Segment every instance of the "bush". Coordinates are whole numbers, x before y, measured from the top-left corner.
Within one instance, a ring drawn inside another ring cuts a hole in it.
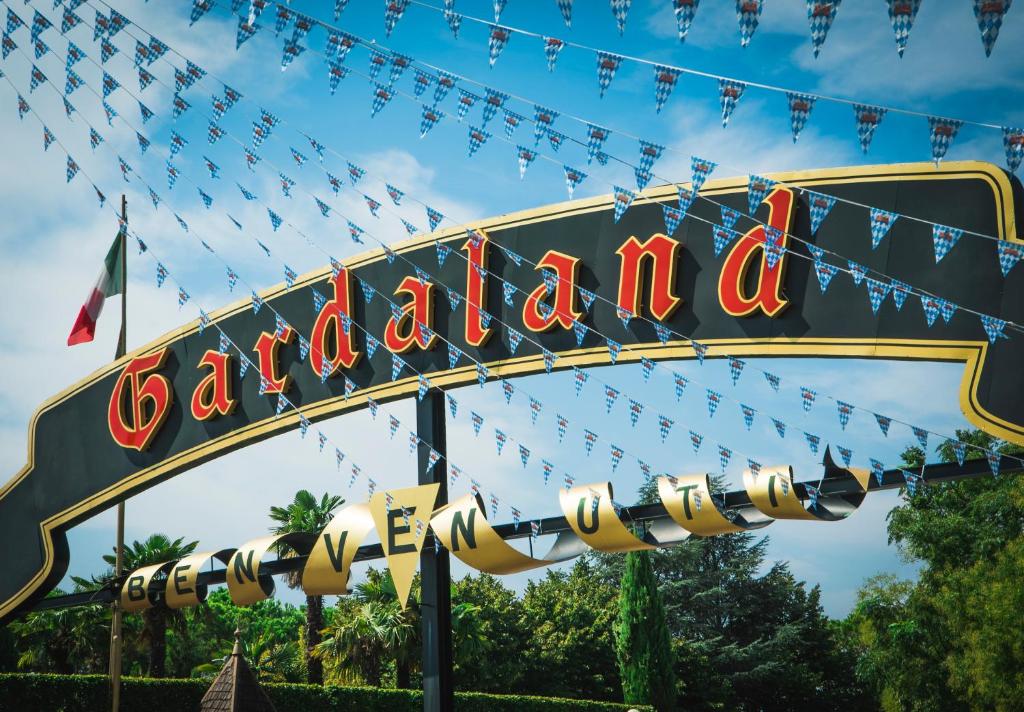
[[[109,679],[100,675],[0,674],[0,712],[92,712],[109,708]],[[269,683],[263,686],[279,712],[302,712],[313,709],[335,712],[358,710],[362,712],[417,712],[422,709],[422,695],[419,691],[358,687],[319,686]],[[125,712],[186,712],[197,709],[210,681],[195,679],[163,679],[123,678],[121,709]],[[456,694],[455,710],[480,712],[568,712],[587,710],[597,712],[617,712],[630,709],[627,705],[563,699],[464,692]]]

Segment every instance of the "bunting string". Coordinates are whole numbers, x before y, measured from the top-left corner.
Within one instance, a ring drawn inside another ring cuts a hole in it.
[[[859,101],[838,96],[816,93],[699,70],[684,66],[658,62],[629,54],[613,53],[606,50],[581,43],[556,38],[516,26],[503,24],[501,28],[513,36],[517,35],[541,41],[546,45],[549,40],[554,39],[559,43],[560,49],[571,48],[598,55],[603,54],[617,57],[620,63],[625,62],[657,68],[664,67],[681,74],[715,80],[719,82],[731,82],[783,95],[790,94],[801,94],[820,100],[852,106],[864,103]],[[891,106],[879,106],[889,112],[924,118],[929,118],[930,114],[910,109]],[[1002,126],[988,122],[956,119],[964,124],[989,129],[1002,130]],[[420,0],[409,0],[409,4],[435,12],[444,12],[444,9]],[[490,26],[494,24],[483,19],[460,12],[461,19],[472,23]],[[328,23],[313,19],[318,24],[327,27]],[[272,0],[267,5],[281,5]],[[764,0],[757,0],[756,4],[760,6]]]
[[[219,349],[223,354],[232,348],[237,354],[241,365],[240,375],[243,380],[246,372],[251,363],[244,349],[234,342],[217,322],[210,320],[203,309],[193,301],[194,305],[199,313],[200,332],[205,328],[212,328],[218,333]],[[120,215],[114,210],[113,214],[117,217],[122,226],[138,243],[142,252],[146,254],[156,263],[158,274],[162,275],[160,281],[169,280],[176,286],[180,301],[183,294],[188,299],[189,293],[171,270],[167,268],[163,262],[159,261],[151,246],[152,242],[146,242],[138,232],[120,220]],[[318,431],[317,441],[320,452],[324,452],[329,444],[333,449],[339,470],[344,459],[349,459],[352,475],[348,485],[350,489],[359,476],[366,475],[372,487],[375,482],[366,471],[343,452],[332,439],[321,431]],[[304,440],[312,421],[303,412],[300,406],[279,394],[275,414],[280,417],[289,407],[297,415],[301,434]],[[430,448],[431,460],[444,458],[427,442],[417,437],[417,442],[421,442]],[[396,430],[402,423],[385,409],[383,414],[389,416],[389,425]],[[370,409],[375,421],[380,407],[373,399],[367,399],[371,402]],[[28,111],[43,127],[48,126],[33,108],[29,107]],[[52,140],[66,152],[65,144],[51,132]],[[82,168],[80,172],[98,192],[96,184]],[[277,320],[283,321],[283,317],[273,311],[273,306],[267,305]],[[6,75],[2,77],[16,93],[16,88]],[[450,464],[452,468],[462,472],[456,465]]]
[[[771,382],[770,375],[772,374],[767,374],[766,372],[766,378],[769,378],[769,382]]]
[[[1007,273],[1016,263],[1020,258],[1022,251],[1020,247],[1004,241],[998,241],[1000,264],[1004,273]],[[657,177],[647,171],[645,171],[629,162],[630,161],[625,161],[614,156],[609,156],[627,167],[633,168],[637,175],[639,181],[639,176],[642,174],[647,174],[653,177]],[[728,209],[704,195],[698,195],[698,197],[720,207],[723,211]],[[919,296],[923,298],[933,299],[941,303],[944,301],[936,296],[922,292]],[[505,98],[509,98],[509,95],[503,92],[497,92],[485,87],[490,96],[491,94],[498,95]],[[673,212],[681,216],[681,211],[666,207],[666,220]],[[355,36],[344,33],[347,37],[349,37],[356,43],[365,43],[365,41]],[[790,236],[795,240],[807,244],[810,250],[815,249],[806,241],[796,237],[797,236]],[[520,148],[520,159],[521,171],[524,171],[523,162],[523,153],[525,149]],[[440,73],[449,77],[458,77],[458,75],[448,73],[441,69],[437,69]],[[330,25],[321,22],[313,18],[309,18],[310,21],[321,24],[326,28],[332,27]],[[397,57],[401,57],[406,64],[411,64],[412,60],[402,55],[394,55]],[[933,223],[915,218],[910,218],[927,224],[932,225],[933,229],[937,229],[937,226]],[[528,151],[530,157],[530,161],[534,160],[537,156],[536,152],[532,151]],[[906,286],[900,281],[890,278],[893,284],[898,284],[902,286]],[[991,236],[982,235],[978,233],[971,233],[983,237],[987,237],[990,239],[999,240]],[[868,206],[862,206],[870,209],[874,218],[875,211],[877,210]],[[828,254],[833,254],[841,260],[843,260],[842,256],[829,251]],[[567,166],[566,169],[567,181],[571,174],[569,169]],[[381,56],[379,51],[371,47],[371,51],[376,53]],[[587,120],[576,117],[576,121],[584,122]],[[814,261],[816,266],[821,261],[816,257]],[[826,196],[834,203],[836,199],[830,196]],[[583,145],[582,142],[570,138],[574,142]],[[570,195],[574,183],[570,182]],[[520,101],[528,102],[528,99],[519,98]],[[610,157],[606,154],[602,154],[606,160]],[[751,212],[756,208],[756,204],[753,204]],[[1008,326],[1012,328],[1016,327],[1012,323]],[[983,316],[979,313],[973,312],[980,317]],[[593,128],[594,124],[588,124],[589,127]],[[988,320],[982,318],[983,324]],[[887,277],[889,275],[881,274],[882,277]],[[638,139],[641,143],[643,145],[643,139]],[[670,182],[662,178],[663,182]],[[993,322],[998,324],[1000,320]],[[473,144],[471,142],[471,153],[472,149]],[[471,82],[475,84],[480,84],[477,82]],[[779,185],[786,185],[783,183],[779,183]],[[430,210],[429,206],[425,206],[429,210]],[[180,56],[180,53],[174,52]],[[473,80],[465,80],[469,82]],[[964,234],[962,230],[960,234]],[[850,270],[842,270],[846,272]],[[972,310],[964,310],[969,312]],[[423,65],[426,66],[433,66],[431,65]],[[589,148],[587,153],[590,153]],[[987,326],[985,331],[988,331]],[[305,136],[309,139],[308,135]],[[407,98],[407,95],[403,95]],[[485,120],[486,118],[486,112],[485,114]],[[697,162],[697,159],[693,160]],[[713,166],[716,164],[710,164]],[[333,31],[333,29],[329,31]],[[185,59],[187,58],[181,57]],[[189,62],[190,66],[191,62]],[[461,112],[461,105],[460,110]]]

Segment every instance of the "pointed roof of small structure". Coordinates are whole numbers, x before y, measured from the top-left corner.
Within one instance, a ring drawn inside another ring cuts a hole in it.
[[[276,712],[275,708],[259,684],[255,676],[241,652],[240,631],[236,629],[234,647],[224,666],[201,700],[200,712]]]

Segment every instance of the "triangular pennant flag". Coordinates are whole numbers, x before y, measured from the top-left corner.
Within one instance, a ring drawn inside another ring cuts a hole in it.
[[[892,284],[883,283],[868,277],[867,284],[869,297],[873,313],[876,315],[881,304],[892,289]]]
[[[848,268],[855,285],[859,286],[866,276],[867,274],[867,268],[851,260],[848,260]]]
[[[805,438],[812,453],[812,454],[817,455],[819,450],[820,442],[820,436],[814,435],[804,431]]]
[[[749,431],[752,425],[756,411],[751,407],[741,403],[740,406],[746,428]]]
[[[475,153],[491,136],[491,134],[478,128],[471,126],[469,130],[468,155],[471,158]]]
[[[573,198],[574,190],[588,175],[567,165],[563,165],[564,174],[569,197],[571,200]]]
[[[870,208],[869,215],[869,219],[872,238],[872,249],[877,248],[881,241],[889,232],[892,226],[898,218],[898,214],[876,208]]]
[[[543,37],[545,57],[546,56],[549,72],[553,72],[560,52],[563,48],[565,44],[562,40],[552,37]]]
[[[836,201],[835,197],[810,191],[806,191],[811,223],[811,232],[814,236],[821,224],[831,211],[834,206]]]
[[[667,437],[674,423],[674,421],[663,415],[659,415],[658,418],[659,433],[661,437],[662,443],[666,442]]]
[[[886,0],[888,5],[888,11],[895,37],[898,54],[901,58],[905,50],[911,29],[921,4],[921,0]]]
[[[1020,246],[1008,242],[1003,240],[997,241],[997,251],[1000,268],[1002,274],[1005,278],[1013,268],[1020,260],[1024,253]]]
[[[809,412],[816,398],[816,391],[804,387],[799,388],[801,392],[800,396],[802,405],[804,412]]]
[[[990,469],[994,476],[999,477],[1000,471],[1001,455],[997,449],[991,449],[986,451],[986,457],[990,467]]]
[[[493,68],[494,64],[501,53],[506,46],[512,33],[511,29],[498,25],[489,25],[489,32],[488,44],[489,52],[489,65]]]
[[[791,121],[792,139],[795,144],[804,128],[815,103],[816,97],[810,95],[790,92],[787,92],[787,97]]]
[[[600,92],[600,97],[603,97],[615,75],[623,59],[621,56],[611,53],[603,51],[596,51],[597,60],[598,80],[598,84]]]
[[[713,244],[714,254],[717,258],[722,252],[740,234],[735,231],[727,227],[721,226],[712,226]]]
[[[552,370],[554,364],[557,358],[557,355],[550,351],[542,348],[542,354],[546,373],[550,374]]]
[[[839,421],[843,430],[845,430],[846,425],[848,424],[854,408],[854,406],[848,403],[836,400]]]
[[[774,426],[775,426],[777,433],[781,439],[785,439],[786,426],[785,422],[773,417],[772,420]]]
[[[747,85],[742,82],[720,79],[719,86],[720,101],[722,109],[722,126],[725,128],[743,93]]]
[[[990,56],[1000,30],[1004,16],[1010,8],[1012,0],[974,0],[973,6],[986,56]]]
[[[721,469],[724,472],[727,468],[732,455],[732,450],[724,446],[720,445],[718,446]]]
[[[875,413],[874,412],[874,416],[879,427],[884,436],[887,437],[889,429],[891,425],[892,419],[886,416]]]
[[[842,0],[833,0],[826,2],[819,0],[807,0],[807,14],[810,27],[812,44],[814,56],[818,57],[820,50],[826,39]]]
[[[722,398],[721,394],[709,388],[706,391],[709,415],[709,418],[713,417],[717,410]]]
[[[694,341],[691,338],[691,346],[700,365],[703,365],[704,359],[708,349],[708,345]]]
[[[764,4],[764,0],[736,0],[736,9],[742,47],[748,46],[758,26],[760,17]]]
[[[775,187],[776,181],[756,175],[750,175],[748,182],[748,214],[753,217],[768,193]]]
[[[730,357],[728,362],[732,382],[734,386],[737,384],[746,362],[734,357]]]
[[[680,42],[684,42],[699,6],[700,0],[673,0],[673,8],[677,23],[678,34]]]
[[[921,293],[920,297],[926,320],[926,323],[929,328],[933,325],[941,310],[941,302],[937,299]]]
[[[1009,338],[1004,332],[1006,321],[987,315],[981,315],[980,320],[987,336],[990,342],[994,344],[999,338]]]
[[[660,112],[678,81],[681,71],[677,68],[656,64],[654,68],[655,90],[656,112]]]
[[[940,262],[958,241],[963,233],[963,229],[953,228],[934,223],[932,231],[933,242],[936,265]]]
[[[613,218],[615,223],[618,223],[622,216],[632,203],[637,196],[632,191],[618,186],[614,186],[614,211]]]
[[[1024,129],[1019,128],[1003,127],[1003,143],[1006,157],[1007,167],[1013,174],[1019,168],[1024,157]]]
[[[693,448],[695,454],[697,454],[699,450],[703,440],[703,435],[700,434],[690,429],[689,433],[691,444]]]
[[[589,377],[589,373],[573,366],[575,391],[578,398],[579,397],[583,388]]]
[[[944,158],[949,148],[963,124],[960,120],[928,116],[932,157],[936,165]]]
[[[861,104],[853,104],[858,136],[863,153],[867,153],[875,131],[887,112],[885,108],[872,106]]]

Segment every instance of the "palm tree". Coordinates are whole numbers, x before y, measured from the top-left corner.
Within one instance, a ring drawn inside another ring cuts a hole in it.
[[[275,534],[284,534],[302,532],[318,534],[332,520],[334,511],[345,502],[343,498],[325,493],[319,501],[308,491],[303,489],[296,492],[293,502],[284,507],[271,506],[270,517],[276,524],[269,529]],[[306,596],[306,647],[304,651],[304,659],[307,670],[307,679],[310,684],[323,685],[323,667],[321,659],[313,655],[313,651],[321,641],[321,632],[323,625],[323,596]],[[287,583],[290,588],[298,588],[301,584],[301,572],[294,572],[288,575]]]
[[[143,542],[135,541],[124,547],[124,570],[130,572],[145,566],[178,560],[194,552],[198,541],[183,544],[183,537],[172,541],[166,535],[157,533],[151,535]],[[161,678],[165,676],[166,664],[166,635],[168,623],[179,624],[183,619],[181,612],[170,609],[162,604],[142,611],[143,624],[143,638],[148,643],[149,649],[147,676]],[[110,566],[115,564],[115,555],[104,555],[103,558]]]
[[[299,663],[297,644],[293,641],[277,642],[272,634],[263,631],[252,635],[243,635],[240,641],[242,654],[260,682],[293,682],[298,679],[297,670]],[[212,678],[218,674],[231,654],[233,646],[222,649],[221,656],[209,662],[196,666],[192,671],[193,676]]]
[[[324,631],[325,637],[316,650],[317,657],[328,661],[338,671],[358,673],[366,684],[380,687],[384,661],[393,659],[396,667],[396,688],[409,688],[410,675],[419,647],[419,610],[415,592],[418,585],[414,581],[414,594],[405,611],[400,606],[390,573],[369,569],[367,581],[357,585],[352,599],[342,599],[330,625]]]
[[[108,657],[110,610],[107,606],[93,605],[76,608],[57,609],[28,614],[24,619],[12,621],[10,627],[16,641],[17,667],[28,671],[67,674],[99,673],[105,671]],[[63,590],[55,589],[48,597],[64,595]],[[89,590],[76,585],[74,593]]]

